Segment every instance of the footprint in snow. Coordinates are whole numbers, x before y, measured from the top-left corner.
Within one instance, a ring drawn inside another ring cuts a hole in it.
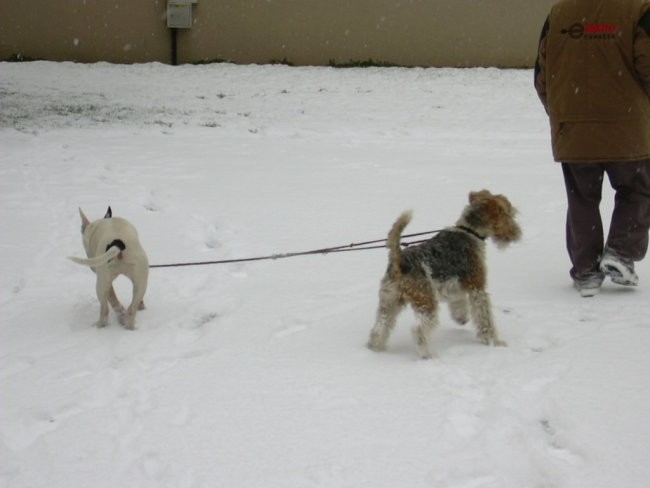
[[[576,464],[582,461],[580,457],[568,448],[564,447],[558,438],[559,437],[556,430],[550,420],[546,419],[540,420],[540,425],[543,431],[546,435],[549,443],[549,453],[554,457],[571,464]]]
[[[449,416],[448,420],[456,433],[463,438],[470,438],[475,435],[479,428],[480,422],[477,416],[471,414],[461,413],[457,413]]]
[[[57,430],[66,420],[75,416],[83,412],[83,409],[71,404],[62,406],[52,411],[46,411],[40,410],[23,412],[19,417],[19,420],[13,423],[6,430],[4,434],[6,444],[12,449],[16,451],[20,451],[27,448],[49,433]]]
[[[219,314],[215,312],[210,312],[212,313],[207,313],[201,316],[196,324],[198,329],[199,328],[200,328],[215,320],[219,317]]]
[[[295,325],[293,326],[283,327],[278,329],[274,332],[274,336],[279,339],[281,339],[301,332],[305,330],[307,326],[301,325]]]
[[[190,410],[188,406],[186,401],[183,401],[179,409],[176,413],[171,419],[171,424],[177,426],[181,427],[186,425],[189,423],[191,415]]]
[[[157,212],[161,210],[161,208],[154,203],[152,203],[151,202],[143,205],[146,210],[150,212]]]
[[[148,453],[143,456],[140,462],[141,469],[143,473],[148,479],[153,481],[157,481],[161,480],[164,472],[164,465],[161,460],[157,453]]]
[[[0,360],[0,379],[3,379],[19,373],[26,370],[30,368],[35,364],[36,360],[29,356],[20,356],[16,357],[9,357],[5,359]]]

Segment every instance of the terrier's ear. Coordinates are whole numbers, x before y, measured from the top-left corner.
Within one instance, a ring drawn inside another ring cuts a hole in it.
[[[104,217],[105,219],[113,217],[112,216],[112,210],[110,206],[109,206]]]
[[[82,233],[90,223],[89,219],[86,217],[81,208],[79,208],[79,211],[82,223],[82,228],[81,226]]]
[[[484,189],[476,192],[470,192],[469,195],[469,203],[472,204],[479,201],[488,199],[493,196],[492,195],[489,191]]]

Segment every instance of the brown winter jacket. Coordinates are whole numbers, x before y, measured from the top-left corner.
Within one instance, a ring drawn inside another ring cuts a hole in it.
[[[550,118],[553,154],[556,161],[566,162],[629,161],[650,159],[650,0],[559,0],[552,8],[542,31],[535,71],[535,88]]]

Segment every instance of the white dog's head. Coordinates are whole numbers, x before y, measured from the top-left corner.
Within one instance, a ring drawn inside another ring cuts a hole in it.
[[[89,247],[91,225],[92,223],[83,212],[81,208],[79,208],[79,211],[81,219],[81,231],[84,248],[88,254],[89,253],[90,245]],[[112,210],[110,206],[109,206],[104,217],[104,219],[112,218]]]

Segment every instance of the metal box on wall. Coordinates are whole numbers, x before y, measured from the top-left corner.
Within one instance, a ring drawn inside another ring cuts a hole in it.
[[[172,28],[192,28],[192,4],[198,1],[186,0],[174,0],[172,1],[168,1],[167,6],[167,27]]]

